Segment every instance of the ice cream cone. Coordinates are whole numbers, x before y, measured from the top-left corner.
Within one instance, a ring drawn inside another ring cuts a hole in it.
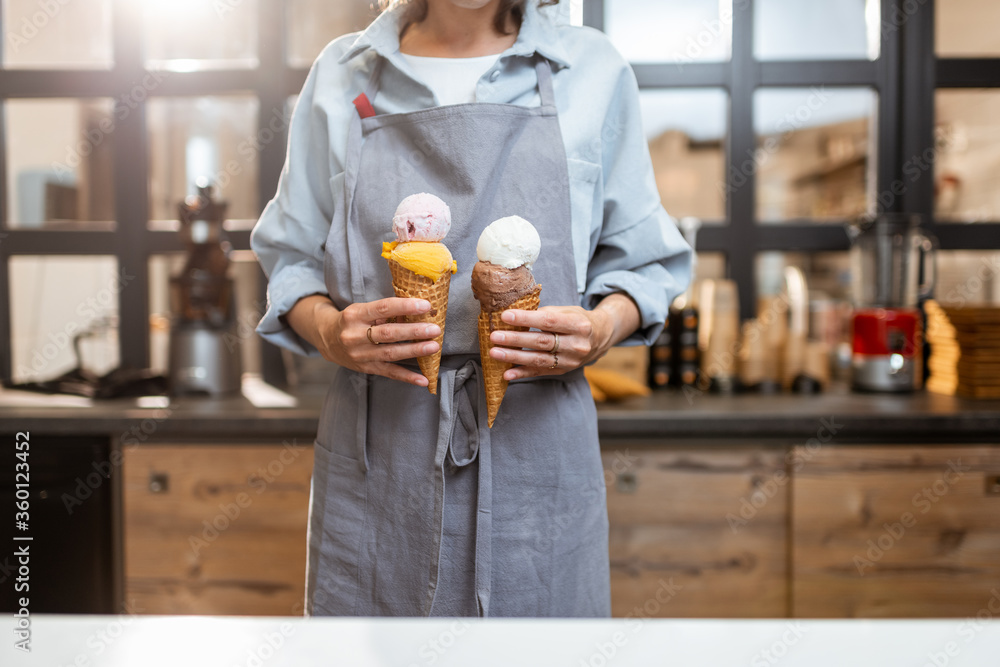
[[[444,331],[448,307],[448,299],[451,273],[446,273],[438,280],[434,282],[403,267],[395,261],[389,260],[389,265],[392,273],[394,290],[397,297],[425,299],[431,303],[431,311],[422,315],[409,316],[405,319],[411,323],[429,323],[438,324],[442,333],[434,339],[443,347]],[[441,347],[436,353],[418,358],[418,362],[421,372],[429,381],[428,388],[431,394],[437,395],[438,378],[442,355]]]
[[[512,367],[512,364],[493,359],[488,353],[495,346],[490,340],[490,334],[495,331],[513,331],[522,332],[529,331],[528,327],[515,326],[504,323],[501,318],[502,311],[480,311],[478,323],[479,340],[488,410],[488,425],[492,428],[509,383],[503,376],[506,370]],[[525,310],[537,310],[540,302],[541,286],[537,286],[533,291],[510,305],[508,309]]]

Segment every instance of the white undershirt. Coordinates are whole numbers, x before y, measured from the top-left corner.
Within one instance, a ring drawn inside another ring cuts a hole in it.
[[[476,87],[483,75],[497,62],[499,55],[494,55],[470,58],[450,58],[430,57],[401,54],[419,78],[430,87],[441,106],[476,102]]]

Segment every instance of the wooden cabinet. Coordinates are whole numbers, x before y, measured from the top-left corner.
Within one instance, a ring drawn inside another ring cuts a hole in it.
[[[617,443],[604,452],[608,498],[613,612],[614,616],[665,617],[784,617],[787,613],[787,545],[786,524],[789,480],[787,474],[784,448],[710,447],[644,447]]]
[[[700,447],[615,446],[605,452],[610,528],[613,612],[615,616],[710,617],[976,617],[1000,600],[1000,446],[872,446],[840,445],[750,448],[713,443]],[[659,603],[666,582],[675,593],[667,603]]]
[[[796,448],[802,468],[794,472],[792,496],[792,614],[799,617],[974,617],[991,605],[1000,585],[1000,447],[899,446],[878,447],[828,446],[814,451]]]
[[[302,615],[305,577],[307,512],[313,456],[311,444],[291,442],[253,445],[183,443],[133,446],[124,450],[123,495],[125,598],[131,609],[148,614]]]
[[[865,446],[830,444],[812,448],[771,442],[749,447],[743,440],[668,444],[614,440],[603,451],[608,500],[613,615],[621,617],[970,617],[996,606],[1000,587],[1000,446]],[[123,482],[125,599],[139,613],[182,614],[298,615],[302,613],[308,504],[313,449],[308,445],[181,443],[134,446],[125,450]]]

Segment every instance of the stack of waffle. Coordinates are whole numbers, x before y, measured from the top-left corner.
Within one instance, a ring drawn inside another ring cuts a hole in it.
[[[927,319],[927,341],[931,349],[929,362],[930,378],[927,383],[927,389],[937,393],[977,398],[1000,398],[1000,307],[976,307],[946,308],[933,301],[926,303]]]

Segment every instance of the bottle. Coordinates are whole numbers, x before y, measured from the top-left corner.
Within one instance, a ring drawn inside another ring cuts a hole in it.
[[[699,319],[699,311],[692,301],[679,299],[671,313],[670,321],[672,328],[674,371],[674,386],[683,387],[695,386],[698,381],[700,362],[700,353],[698,345]]]
[[[663,331],[649,349],[649,374],[648,381],[651,389],[664,389],[672,384],[674,377],[674,358],[672,329],[674,321],[672,313],[663,329]]]
[[[731,393],[736,390],[737,376],[737,361],[740,349],[740,332],[739,303],[736,282],[729,280],[704,280],[700,287],[699,303],[701,311],[702,326],[699,331],[699,347],[702,352],[701,361],[701,375],[698,388],[718,393]]]
[[[692,266],[692,280],[686,292],[673,303],[671,310],[670,319],[674,366],[673,385],[679,387],[693,387],[698,383],[701,357],[699,346],[699,337],[700,317],[697,298],[698,290],[695,273],[697,266],[697,255],[695,254]],[[696,247],[697,234],[702,224],[701,220],[695,217],[683,217],[679,224],[682,234],[693,251]]]

